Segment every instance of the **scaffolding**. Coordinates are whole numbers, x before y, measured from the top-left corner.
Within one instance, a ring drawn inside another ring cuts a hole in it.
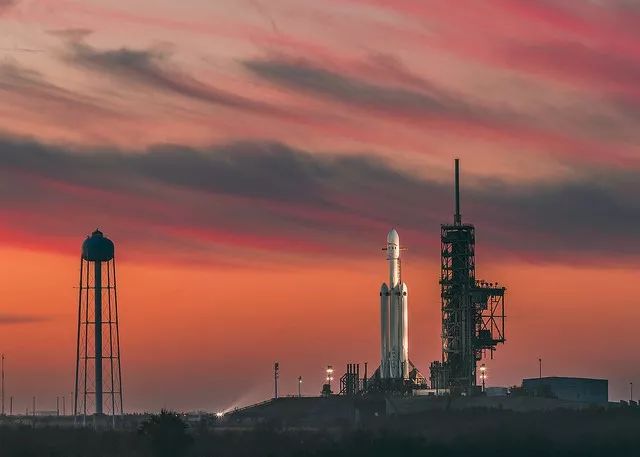
[[[442,325],[442,360],[433,362],[430,367],[430,375],[431,387],[435,389],[448,389],[453,393],[472,393],[477,389],[476,366],[488,350],[492,358],[497,345],[505,342],[505,317],[504,298],[505,288],[497,284],[476,279],[475,264],[475,227],[471,224],[462,224],[461,220],[459,200],[459,164],[456,158],[455,167],[455,199],[456,209],[453,225],[446,224],[441,226],[441,273],[440,277]]]

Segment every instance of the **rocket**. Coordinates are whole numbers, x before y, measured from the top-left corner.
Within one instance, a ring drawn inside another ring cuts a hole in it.
[[[392,229],[388,234],[386,250],[389,264],[389,284],[383,283],[380,292],[381,330],[381,354],[380,377],[394,379],[408,379],[409,375],[408,342],[408,314],[407,310],[408,294],[407,285],[401,281],[400,249],[399,236],[396,230]]]

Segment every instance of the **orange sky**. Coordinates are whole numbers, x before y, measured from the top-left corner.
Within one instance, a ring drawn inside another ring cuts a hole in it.
[[[281,392],[294,393],[298,375],[304,377],[304,391],[309,394],[319,393],[325,364],[341,367],[352,360],[377,366],[378,328],[377,289],[386,276],[386,263],[375,247],[368,257],[356,262],[338,258],[335,263],[296,268],[286,264],[268,270],[140,264],[131,261],[118,264],[125,399],[128,410],[169,408],[218,410],[239,402],[257,401],[271,394],[271,364],[276,359],[281,363]],[[488,363],[490,385],[514,385],[524,377],[537,375],[537,356],[544,358],[544,374],[603,377],[610,379],[610,394],[613,399],[626,396],[628,381],[638,374],[629,360],[636,337],[634,326],[640,313],[633,305],[634,270],[575,269],[561,266],[490,262],[479,251],[481,277],[499,279],[507,285],[507,342]],[[43,320],[3,326],[0,343],[7,354],[7,392],[15,397],[15,410],[22,411],[36,394],[43,409],[52,409],[57,395],[72,391],[78,258],[5,248],[1,257],[13,260],[4,266],[0,285],[5,292],[4,305],[22,315],[38,316]],[[405,257],[403,273],[410,288],[410,356],[426,374],[429,361],[439,358],[439,313],[436,264],[413,259],[409,250]]]
[[[223,1],[0,0],[0,270],[0,351],[7,354],[7,394],[15,397],[15,411],[23,411],[36,394],[41,409],[52,409],[57,395],[70,394],[73,378],[78,251],[83,238],[98,226],[115,241],[118,253],[125,410],[220,409],[270,396],[273,360],[280,361],[283,391],[292,393],[301,374],[306,394],[319,393],[325,365],[367,360],[374,371],[378,356],[378,289],[386,277],[386,262],[379,250],[389,229],[395,226],[408,250],[402,268],[410,291],[410,357],[426,375],[429,362],[439,357],[438,225],[451,220],[451,170],[453,157],[462,158],[462,218],[477,225],[478,276],[507,286],[507,342],[488,363],[490,385],[511,385],[537,373],[537,357],[544,358],[544,374],[609,378],[611,400],[627,398],[628,382],[640,379],[635,326],[640,313],[634,288],[639,263],[640,119],[640,9],[625,0],[603,2],[430,0]]]

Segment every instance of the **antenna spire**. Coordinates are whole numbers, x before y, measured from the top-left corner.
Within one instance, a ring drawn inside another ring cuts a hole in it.
[[[460,202],[459,179],[459,159],[456,158],[454,161],[455,165],[455,178],[454,182],[455,194],[455,206],[454,225],[461,225]]]

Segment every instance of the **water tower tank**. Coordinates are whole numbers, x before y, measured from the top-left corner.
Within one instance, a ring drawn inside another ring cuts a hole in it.
[[[104,236],[102,232],[97,229],[82,243],[82,259],[93,262],[102,261],[102,262],[111,260],[114,256],[114,243],[106,237]]]

